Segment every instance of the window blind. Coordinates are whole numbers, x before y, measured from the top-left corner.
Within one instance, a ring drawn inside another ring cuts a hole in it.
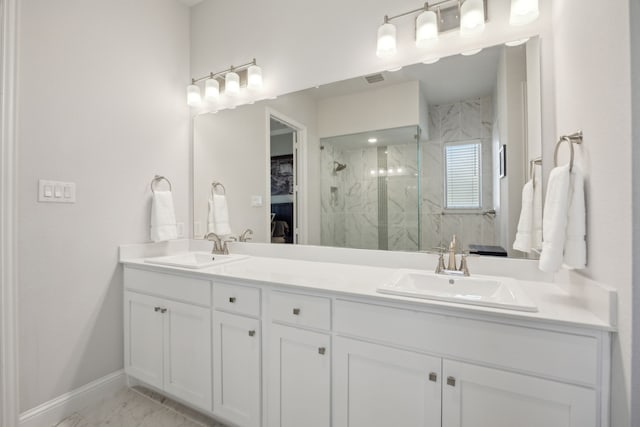
[[[445,145],[445,186],[446,208],[451,209],[481,209],[481,142],[474,142],[473,143],[455,144]]]

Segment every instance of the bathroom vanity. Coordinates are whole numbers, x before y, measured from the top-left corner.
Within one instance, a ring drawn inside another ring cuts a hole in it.
[[[382,426],[592,427],[608,425],[610,335],[615,328],[578,304],[554,284],[520,281],[519,285],[537,306],[535,313],[391,295],[377,292],[377,288],[393,280],[398,269],[278,258],[245,256],[200,269],[151,264],[140,258],[124,259],[125,370],[131,382],[140,382],[219,419],[243,427],[365,427]]]

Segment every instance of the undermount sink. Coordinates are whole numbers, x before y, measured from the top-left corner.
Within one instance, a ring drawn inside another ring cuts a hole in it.
[[[473,276],[469,277],[441,275],[425,271],[411,270],[401,270],[390,283],[378,287],[377,291],[381,293],[427,299],[507,309],[531,312],[537,312],[538,308],[528,296],[523,292],[518,283],[514,279],[488,276]]]
[[[201,269],[240,260],[248,258],[247,256],[234,254],[224,255],[214,254],[206,252],[187,252],[173,255],[149,258],[144,260],[145,263],[170,266],[193,269]]]

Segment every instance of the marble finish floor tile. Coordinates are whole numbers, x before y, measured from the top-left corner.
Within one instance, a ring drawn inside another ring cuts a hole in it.
[[[225,426],[208,417],[159,394],[141,387],[122,390],[112,397],[72,415],[57,425],[57,427],[225,427]]]

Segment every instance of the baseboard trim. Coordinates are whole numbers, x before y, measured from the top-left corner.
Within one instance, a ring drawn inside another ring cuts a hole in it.
[[[89,383],[70,392],[66,393],[25,412],[21,413],[19,417],[19,427],[50,427],[55,425],[65,418],[78,411],[109,396],[126,387],[126,378],[124,370],[119,370]]]

